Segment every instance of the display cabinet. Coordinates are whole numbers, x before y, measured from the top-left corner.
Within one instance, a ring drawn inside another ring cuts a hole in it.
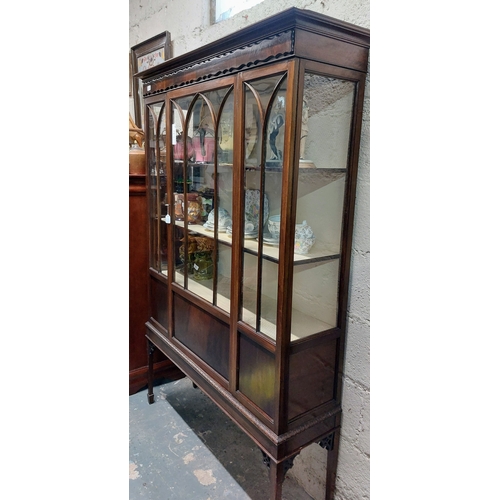
[[[142,174],[129,174],[129,394],[133,394],[147,387],[148,379],[148,365],[147,342],[145,338],[145,323],[149,317],[148,294],[149,281],[148,274],[148,222],[146,176]],[[152,359],[152,376],[155,381],[160,382],[166,379],[174,380],[183,377],[182,372],[167,358],[161,352],[156,351]]]
[[[332,498],[341,419],[341,398],[355,193],[362,112],[369,48],[369,31],[316,13],[292,8],[197,50],[172,59],[139,75],[142,80],[145,109],[149,221],[149,278],[150,316],[146,326],[151,357],[157,348],[171,360],[256,442],[262,451],[271,479],[270,499],[280,499],[283,477],[302,448],[316,442],[328,449],[326,498]],[[152,383],[148,392],[149,403],[154,401]]]

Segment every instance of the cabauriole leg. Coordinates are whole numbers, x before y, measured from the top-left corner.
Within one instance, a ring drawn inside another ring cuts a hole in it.
[[[335,485],[338,454],[340,434],[340,430],[338,429],[324,439],[318,444],[327,450],[327,459],[326,482],[325,500],[333,500]]]
[[[282,496],[282,487],[285,473],[284,468],[284,463],[282,462],[277,463],[270,459],[270,486],[271,484],[270,500],[281,500]]]
[[[153,356],[155,349],[154,345],[148,338],[147,342],[148,356],[148,393],[147,395],[148,399],[148,403],[150,404],[154,403],[153,382]]]
[[[292,468],[294,460],[298,454],[298,453],[278,463],[274,462],[265,452],[261,450],[263,457],[263,463],[269,468],[271,489],[270,500],[281,500],[282,496],[282,487],[286,472]]]

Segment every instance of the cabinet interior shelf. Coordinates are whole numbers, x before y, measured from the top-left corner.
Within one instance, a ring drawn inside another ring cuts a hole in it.
[[[316,318],[298,310],[292,308],[292,321],[291,342],[306,338],[315,333],[328,330],[334,327]],[[260,331],[275,342],[276,340],[276,319],[277,303],[275,299],[263,295],[262,299],[261,326]],[[256,295],[256,291],[244,286],[243,295],[243,308],[241,316],[242,320],[251,325],[255,325],[256,317],[255,312],[255,300]],[[211,303],[213,300],[212,280],[198,281],[188,276],[188,284],[187,289],[191,292]],[[226,312],[230,312],[230,281],[227,277],[218,280],[217,286],[216,305]],[[184,275],[176,270],[175,276],[175,280],[178,285],[182,287],[184,283]],[[168,274],[165,270],[163,274]]]
[[[301,167],[299,163],[299,171],[302,173],[308,173],[312,174],[317,173],[344,173],[348,170],[345,168],[337,168],[307,167]],[[215,166],[215,162],[197,162],[187,161],[187,167],[205,167],[213,169]],[[265,170],[267,172],[276,172],[280,173],[284,171],[282,166],[266,165]],[[234,164],[219,162],[217,165],[218,169],[232,169]],[[263,168],[259,165],[246,164],[244,168],[247,170],[252,170],[259,171]],[[177,166],[181,166],[183,164],[183,160],[174,160],[174,164]]]
[[[294,265],[306,264],[336,259],[340,258],[340,253],[338,249],[331,251],[327,251],[313,248],[308,254],[294,254]],[[262,254],[263,258],[275,263],[279,263],[279,247],[263,243],[262,248]],[[189,224],[187,230],[215,239],[214,232],[208,230],[200,224]],[[258,255],[258,243],[257,239],[244,239],[244,247],[245,251],[254,255]],[[232,242],[232,238],[230,234],[226,233],[219,233],[217,241],[222,244],[231,246]],[[175,221],[176,225],[184,228],[184,221]]]

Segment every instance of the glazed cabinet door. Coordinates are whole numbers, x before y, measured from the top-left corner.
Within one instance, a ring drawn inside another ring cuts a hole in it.
[[[230,237],[231,229],[233,167],[234,88],[230,86],[170,99],[171,107],[171,124],[173,148],[174,211],[175,223],[174,237],[175,259],[175,273],[173,281],[229,314],[230,309],[231,253]]]
[[[231,302],[233,182],[234,157],[233,152],[234,130],[234,78],[222,82],[202,85],[169,94],[168,99],[172,186],[173,217],[172,222],[172,263],[173,337],[212,369],[216,376],[221,376],[220,382],[227,385],[229,377],[229,355],[230,335],[229,330]]]
[[[151,100],[145,104],[145,121],[147,128],[147,170],[149,229],[149,266],[150,270],[149,293],[149,302],[150,316],[166,330],[169,328],[167,282],[168,276],[168,224],[170,220],[170,206],[167,200],[168,195],[166,145],[166,113],[165,98],[151,102]]]
[[[166,162],[166,146],[165,142],[166,132],[165,103],[161,101],[146,105],[146,112],[148,131],[148,162],[147,169],[149,192],[149,230],[149,267],[166,276],[168,275],[167,229],[166,225],[169,221],[169,207],[167,203]]]
[[[278,400],[280,374],[277,359],[276,344],[282,319],[277,311],[284,301],[279,284],[280,254],[279,222],[283,197],[284,173],[290,162],[290,151],[285,138],[291,135],[290,108],[291,96],[289,66],[281,64],[272,71],[249,72],[242,77],[242,84],[245,140],[242,164],[242,205],[240,225],[243,233],[240,258],[241,276],[238,285],[239,308],[237,337],[238,341],[238,377],[236,385],[239,399],[271,427],[277,414],[276,404]]]

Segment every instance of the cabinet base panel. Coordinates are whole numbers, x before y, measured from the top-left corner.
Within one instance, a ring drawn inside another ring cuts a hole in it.
[[[268,455],[273,462],[279,463],[296,454],[303,448],[314,442],[318,442],[338,428],[341,410],[339,406],[334,406],[311,421],[280,435],[278,435],[262,422],[232,394],[202,370],[172,342],[164,336],[149,323],[147,323],[147,340],[162,352],[198,387],[230,418],[254,441],[257,446]],[[148,392],[150,396],[154,393],[151,386]]]

